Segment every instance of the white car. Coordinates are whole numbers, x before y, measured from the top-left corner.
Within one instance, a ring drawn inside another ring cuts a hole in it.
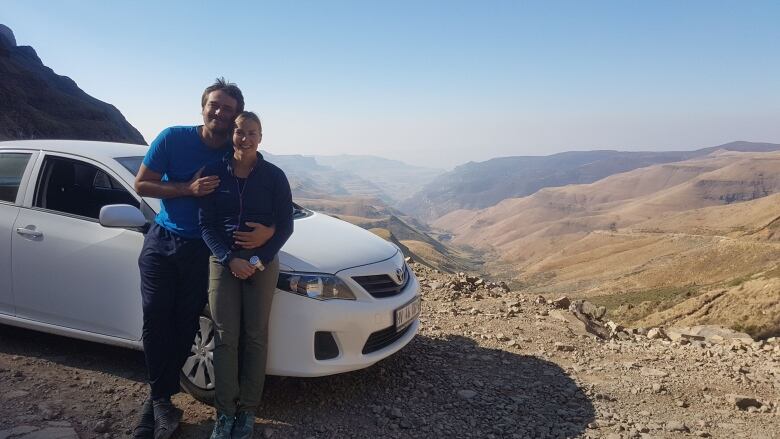
[[[133,189],[134,177],[148,146],[86,141],[0,141],[0,323],[23,327],[92,341],[141,349],[142,316],[138,259],[144,232],[159,208],[159,200],[137,196]],[[334,218],[296,206],[294,233],[280,252],[281,271],[270,318],[267,374],[312,377],[363,369],[403,348],[418,332],[420,307],[419,284],[398,248],[369,232]],[[182,370],[182,387],[200,399],[209,400],[213,392],[214,383],[212,362],[213,328],[208,313],[204,311],[190,356]]]

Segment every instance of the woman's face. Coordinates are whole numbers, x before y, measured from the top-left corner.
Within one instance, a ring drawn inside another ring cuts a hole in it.
[[[233,132],[233,144],[236,149],[256,151],[261,140],[262,135],[260,125],[255,121],[248,119],[238,119]]]

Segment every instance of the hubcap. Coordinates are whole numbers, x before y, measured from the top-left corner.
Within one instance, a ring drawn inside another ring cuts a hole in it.
[[[214,384],[213,352],[214,346],[214,328],[213,323],[208,317],[200,316],[199,327],[194,340],[191,350],[192,355],[188,357],[182,369],[183,373],[192,384],[204,390],[214,390]]]

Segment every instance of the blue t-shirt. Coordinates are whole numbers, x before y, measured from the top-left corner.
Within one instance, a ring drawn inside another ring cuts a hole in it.
[[[151,144],[143,162],[147,168],[162,175],[162,181],[181,182],[188,182],[198,170],[207,165],[220,160],[226,154],[229,144],[222,148],[211,148],[202,141],[195,126],[177,126],[164,129]],[[194,197],[175,197],[177,198],[161,199],[161,209],[156,218],[156,223],[170,231],[188,239],[201,239],[201,234],[198,222],[198,200]]]

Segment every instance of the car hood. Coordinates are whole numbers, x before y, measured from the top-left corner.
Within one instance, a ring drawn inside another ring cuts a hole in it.
[[[280,252],[280,263],[283,270],[306,272],[316,272],[334,274],[341,270],[378,262],[392,257],[399,251],[396,247],[372,233],[344,221],[319,213],[314,212],[311,216],[294,220],[294,232]]]

